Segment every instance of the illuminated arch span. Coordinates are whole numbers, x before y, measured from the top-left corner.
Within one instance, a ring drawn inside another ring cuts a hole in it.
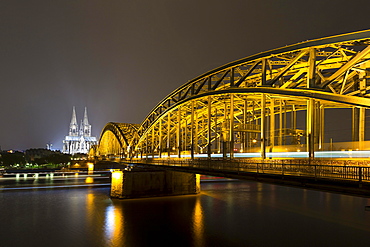
[[[312,40],[267,51],[238,60],[217,68],[197,77],[178,88],[157,104],[144,120],[139,130],[139,134],[143,134],[155,121],[169,110],[184,102],[193,98],[204,96],[208,94],[217,94],[221,91],[233,93],[246,91],[251,92],[257,90],[261,92],[265,90],[269,92],[276,90],[277,94],[301,95],[328,99],[333,101],[344,102],[359,106],[369,106],[370,101],[364,97],[369,93],[370,86],[358,79],[368,76],[370,64],[370,45],[370,30],[356,32],[313,40]],[[361,96],[355,98],[343,96]]]
[[[325,141],[324,114],[327,108],[348,108],[352,110],[352,138],[359,143],[350,148],[361,149],[364,138],[365,109],[370,106],[370,30],[361,31],[313,40],[283,47],[253,55],[230,63],[210,71],[189,81],[171,93],[156,105],[140,125],[110,123],[105,126],[100,139],[99,150],[101,155],[120,153],[124,157],[151,158],[162,157],[194,157],[194,154],[205,155],[210,158],[212,154],[219,154],[223,157],[234,157],[234,152],[260,153],[260,158],[265,158],[266,152],[278,152],[282,150],[307,151],[312,158],[315,150],[326,150]],[[305,112],[305,126],[300,129],[297,125],[298,112]]]
[[[102,156],[112,156],[127,157],[130,151],[130,147],[134,145],[137,138],[137,132],[139,125],[135,124],[119,123],[109,122],[103,129],[100,137],[98,150],[98,154]]]
[[[171,154],[180,157],[195,153],[227,153],[231,156],[237,142],[242,143],[238,148],[253,151],[251,140],[261,143],[256,152],[261,152],[261,158],[268,147],[271,151],[276,146],[283,146],[289,136],[293,136],[292,144],[299,145],[302,135],[305,139],[305,148],[312,156],[315,149],[323,150],[324,134],[324,109],[333,108],[353,108],[358,121],[359,126],[353,135],[360,141],[364,138],[361,134],[361,124],[364,120],[364,109],[370,106],[369,92],[370,86],[370,30],[356,32],[308,41],[264,52],[235,61],[210,71],[193,79],[174,91],[156,105],[144,120],[138,130],[139,139],[136,148],[136,156],[161,157],[163,153]],[[306,111],[306,129],[298,130],[295,121],[297,111]],[[291,124],[286,124],[288,117]]]

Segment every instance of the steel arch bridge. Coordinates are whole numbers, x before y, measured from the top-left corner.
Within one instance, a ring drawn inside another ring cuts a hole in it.
[[[104,157],[111,157],[113,156],[121,159],[130,157],[132,155],[132,151],[131,147],[135,145],[135,142],[138,138],[137,133],[140,126],[139,124],[133,124],[119,123],[109,122],[103,129],[99,139],[99,143],[98,147],[93,150],[93,155]]]
[[[287,151],[304,153],[303,157],[314,158],[316,151],[326,151],[333,147],[324,141],[331,137],[325,130],[325,112],[337,108],[347,108],[352,110],[352,141],[350,149],[357,150],[366,150],[365,141],[365,109],[370,106],[370,30],[356,32],[312,40],[264,52],[235,61],[210,71],[189,81],[171,93],[156,105],[140,125],[108,123],[101,135],[97,155],[120,155],[120,158],[174,158],[219,157],[228,158],[239,157],[243,154],[261,158],[284,156]],[[305,127],[300,129],[296,127],[299,120],[305,122]]]

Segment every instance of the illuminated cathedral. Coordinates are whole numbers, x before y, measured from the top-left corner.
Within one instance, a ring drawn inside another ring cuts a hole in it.
[[[87,113],[87,109],[85,106],[84,117],[81,121],[80,126],[78,126],[75,109],[73,106],[73,111],[69,129],[69,133],[63,141],[63,153],[71,154],[72,155],[78,153],[84,154],[88,153],[91,146],[97,144],[96,137],[91,136],[91,126],[88,121]]]

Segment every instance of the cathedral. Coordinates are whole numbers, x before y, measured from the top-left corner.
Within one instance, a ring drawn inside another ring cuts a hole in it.
[[[84,154],[88,153],[91,146],[97,144],[96,137],[91,136],[91,126],[88,121],[87,113],[87,109],[85,106],[84,117],[81,122],[80,126],[78,126],[75,109],[73,106],[73,111],[69,129],[69,133],[63,141],[63,153],[71,154],[72,155],[78,153]]]

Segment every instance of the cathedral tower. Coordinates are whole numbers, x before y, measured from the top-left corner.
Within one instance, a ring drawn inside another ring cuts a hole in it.
[[[82,129],[82,133],[80,134],[81,136],[90,137],[91,135],[91,125],[89,123],[87,113],[87,109],[85,106],[84,117],[84,118],[81,124],[80,129]]]
[[[79,125],[78,127],[76,114],[75,107],[73,107],[72,118],[70,124],[69,131],[69,135],[64,138],[63,143],[63,153],[73,154],[78,153],[82,153],[87,154],[92,145],[96,145],[97,143],[96,137],[91,137],[91,126],[89,123],[87,113],[87,109],[85,106],[84,117],[81,121],[80,127]]]
[[[75,107],[73,107],[72,118],[70,123],[69,132],[69,136],[78,136],[78,127],[77,120],[76,116]]]

